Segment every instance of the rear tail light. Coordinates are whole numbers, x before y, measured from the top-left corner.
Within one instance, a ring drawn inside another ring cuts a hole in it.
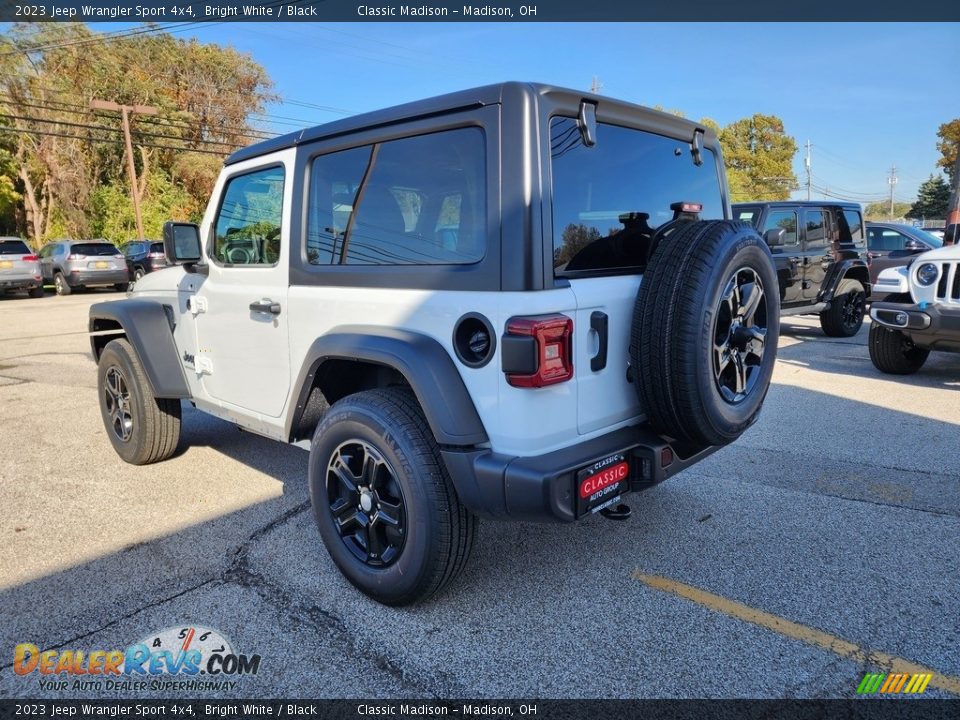
[[[23,261],[36,261],[39,259],[37,255],[30,254],[28,255],[24,255],[22,258]]]
[[[573,321],[565,315],[555,314],[542,316],[512,318],[507,322],[506,333],[503,339],[503,367],[508,383],[514,387],[537,388],[566,381],[573,377],[572,345]]]

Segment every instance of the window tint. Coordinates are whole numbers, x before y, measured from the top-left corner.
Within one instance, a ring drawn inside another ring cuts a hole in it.
[[[907,237],[901,233],[889,229],[871,228],[870,233],[869,248],[873,250],[890,252],[906,249]]]
[[[827,243],[827,231],[828,227],[827,222],[826,213],[822,211],[807,210],[806,213],[806,242],[808,247],[821,246],[825,247]]]
[[[17,240],[11,241],[0,241],[0,255],[19,255],[32,254],[28,247],[24,242]]]
[[[118,247],[108,243],[75,243],[70,248],[70,254],[74,255],[93,256],[106,256],[115,255],[119,253]]]
[[[584,147],[575,119],[556,117],[551,120],[551,146],[553,201],[554,265],[556,273],[633,268],[644,266],[651,237],[656,229],[675,216],[669,205],[679,202],[701,203],[703,218],[723,218],[723,209],[715,155],[704,149],[702,166],[694,165],[688,143],[645,132],[602,123],[597,127],[597,144],[592,147]]]
[[[769,213],[764,224],[761,234],[765,233],[772,229],[784,229],[783,242],[784,245],[796,244],[798,242],[797,235],[797,215],[796,211],[778,210]]]
[[[155,253],[162,254],[165,252],[164,247],[162,242],[155,242],[150,244],[149,251],[151,253]]]
[[[382,143],[370,148],[359,148],[318,157],[312,163],[307,239],[307,258],[313,264],[390,265],[464,264],[479,261],[484,256],[486,231],[486,165],[483,132],[478,128],[466,128]]]
[[[857,243],[862,242],[864,237],[862,219],[860,213],[852,210],[844,210],[841,216],[837,217],[840,222],[840,242],[853,242]]]
[[[284,181],[284,171],[282,167],[273,167],[230,178],[225,188],[215,226],[214,249],[213,256],[218,263],[231,265],[275,265],[279,259]]]

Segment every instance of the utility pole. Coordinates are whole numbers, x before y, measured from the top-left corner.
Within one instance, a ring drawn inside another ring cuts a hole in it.
[[[595,75],[593,78],[590,89],[590,92],[594,94],[598,94],[603,87],[603,84],[599,80],[599,78]]]
[[[889,213],[890,217],[890,221],[894,221],[894,190],[898,180],[896,173],[896,168],[894,165],[890,171],[890,175],[888,178],[888,183],[890,187]]]
[[[809,138],[806,143],[805,167],[806,171],[806,189],[807,201],[811,201],[812,170],[811,172],[811,143]]]
[[[159,113],[158,108],[152,106],[138,105],[124,105],[114,102],[93,99],[90,103],[90,109],[112,111],[121,113],[122,127],[124,135],[127,165],[131,194],[135,215],[138,239],[143,239],[145,235],[143,225],[135,166],[134,161],[129,118],[130,114],[155,115]]]

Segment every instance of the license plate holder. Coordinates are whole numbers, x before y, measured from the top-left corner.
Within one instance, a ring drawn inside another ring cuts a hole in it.
[[[12,261],[0,261],[0,269],[12,269],[13,265]]]
[[[95,264],[95,268],[98,269],[106,269],[109,267],[109,263],[106,261],[97,261]]]
[[[575,475],[574,489],[576,500],[577,517],[596,512],[615,503],[628,489],[633,470],[631,460],[623,453],[616,453],[577,471]]]

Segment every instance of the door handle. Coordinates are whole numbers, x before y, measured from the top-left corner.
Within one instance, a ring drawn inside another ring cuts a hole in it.
[[[599,346],[597,354],[590,361],[592,371],[597,372],[605,368],[607,361],[608,339],[608,317],[605,313],[598,311],[594,311],[591,315],[590,325],[592,330],[597,332],[599,340]]]
[[[249,308],[252,312],[279,315],[281,311],[281,305],[267,298],[266,298],[250,303]]]

